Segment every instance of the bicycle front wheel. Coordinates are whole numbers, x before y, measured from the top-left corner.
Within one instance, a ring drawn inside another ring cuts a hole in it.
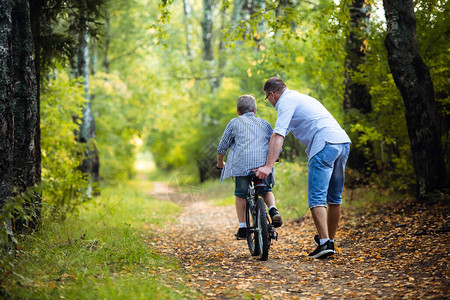
[[[255,243],[259,248],[259,258],[264,261],[268,259],[269,247],[270,247],[269,240],[269,229],[268,220],[265,207],[265,204],[262,198],[258,198],[256,205],[256,222],[255,235],[257,235],[257,243]]]
[[[246,217],[247,227],[251,230],[247,237],[247,241],[250,252],[252,256],[259,256],[260,254],[259,237],[257,226],[258,222],[257,221],[258,216],[256,208],[256,204],[250,199],[247,203],[246,212]]]

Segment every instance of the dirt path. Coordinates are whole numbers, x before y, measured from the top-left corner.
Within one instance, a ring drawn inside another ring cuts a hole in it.
[[[413,207],[407,202],[362,215],[350,210],[344,210],[337,245],[338,252],[334,257],[323,260],[308,259],[307,254],[315,248],[312,239],[315,232],[310,215],[300,222],[289,222],[279,229],[279,240],[271,246],[268,261],[263,262],[251,257],[245,241],[238,241],[233,237],[236,230],[234,206],[215,206],[203,201],[193,201],[185,203],[185,210],[176,223],[152,233],[152,244],[161,254],[179,257],[187,277],[185,284],[199,292],[203,298],[220,299],[259,297],[270,299],[299,299],[360,298],[369,299],[376,298],[399,299],[426,298],[449,299],[450,274],[448,266],[449,256],[449,229],[448,215],[450,211],[448,201],[438,206]],[[411,214],[408,209],[416,213]]]

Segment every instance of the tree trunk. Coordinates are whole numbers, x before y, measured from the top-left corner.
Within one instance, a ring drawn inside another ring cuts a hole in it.
[[[83,84],[87,101],[86,105],[83,109],[83,115],[80,126],[79,138],[81,143],[87,143],[88,147],[85,158],[82,164],[82,172],[90,175],[90,184],[87,193],[90,197],[92,193],[94,182],[99,182],[99,161],[97,151],[92,139],[95,137],[95,122],[91,106],[91,98],[89,92],[89,37],[87,27],[84,27],[84,31],[79,34],[79,48],[77,56],[77,68],[78,76],[83,78]]]
[[[237,24],[241,17],[242,10],[244,5],[244,0],[234,0],[234,6],[232,15],[231,20],[231,28],[234,29],[237,27]]]
[[[370,14],[370,7],[367,0],[356,0],[349,6],[350,16],[350,32],[346,40],[345,76],[344,107],[345,110],[356,109],[362,113],[367,114],[372,111],[370,94],[366,85],[354,82],[352,78],[353,72],[359,72],[359,66],[365,63],[366,52],[365,37],[369,30]]]
[[[367,0],[354,0],[349,6],[350,21],[349,24],[349,34],[346,39],[346,56],[344,64],[345,70],[345,77],[344,82],[345,86],[344,93],[344,105],[346,127],[359,121],[357,116],[369,114],[372,110],[371,101],[371,96],[368,87],[364,84],[353,81],[353,73],[360,72],[359,66],[365,64],[366,54],[366,35],[368,34],[370,26],[370,6]],[[359,174],[352,179],[360,183],[364,183],[367,178],[376,170],[376,165],[374,157],[374,150],[371,142],[366,143],[366,145],[362,145],[359,141],[360,134],[356,133],[352,138],[353,142],[348,162],[348,166]]]
[[[5,205],[12,195],[13,185],[13,158],[14,136],[13,98],[12,81],[11,83],[12,73],[12,51],[11,47],[12,39],[12,24],[11,17],[13,5],[13,0],[4,0],[0,2],[0,92],[0,213],[3,212]]]
[[[215,67],[215,62],[213,48],[213,0],[203,0],[203,19],[201,23],[202,30],[203,50],[203,59],[206,63],[207,76],[209,80],[211,91],[215,91],[218,86],[217,83],[217,78],[213,74]]]
[[[106,8],[105,14],[104,37],[103,46],[104,52],[104,56],[102,64],[105,70],[105,73],[110,73],[110,61],[109,57],[110,39],[110,14],[108,9]]]
[[[13,164],[14,184],[17,194],[27,192],[27,198],[30,202],[26,202],[24,207],[29,215],[33,216],[33,222],[25,224],[21,221],[16,221],[16,229],[20,230],[26,227],[30,227],[34,228],[39,224],[41,201],[41,194],[36,189],[30,191],[30,189],[36,188],[40,181],[40,166],[38,167],[37,161],[40,161],[39,141],[36,137],[39,131],[39,121],[38,117],[39,111],[39,101],[37,97],[37,91],[36,70],[33,59],[33,54],[34,50],[32,38],[30,19],[30,8],[28,0],[16,0],[13,8],[12,19],[13,34],[12,39],[13,61],[13,101],[14,123],[14,145]]]
[[[424,198],[437,189],[448,188],[446,177],[445,167],[438,123],[438,115],[435,102],[433,86],[429,71],[419,54],[416,31],[416,21],[414,11],[414,5],[412,0],[383,0],[387,24],[387,35],[385,41],[385,45],[388,52],[388,61],[395,83],[401,94],[405,105],[405,112],[417,185],[417,191],[419,198]]]
[[[225,31],[226,26],[225,22],[226,16],[226,6],[223,6],[221,10],[220,17],[221,21],[220,22],[220,35],[218,48],[218,52],[217,77],[217,84],[218,88],[221,85],[223,78],[225,70],[224,69],[226,64],[225,45],[224,36],[223,32]]]
[[[184,7],[185,23],[186,46],[187,56],[189,61],[191,62],[193,58],[191,43],[192,43],[192,34],[191,13],[191,8],[189,0],[183,0]]]

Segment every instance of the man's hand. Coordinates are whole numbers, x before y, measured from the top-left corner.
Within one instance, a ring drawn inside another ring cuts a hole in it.
[[[267,166],[263,166],[251,171],[255,171],[255,175],[259,178],[262,179],[266,179],[272,171],[272,168],[271,168]]]

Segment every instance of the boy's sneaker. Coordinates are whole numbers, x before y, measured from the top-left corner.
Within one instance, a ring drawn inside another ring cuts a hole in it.
[[[281,227],[283,223],[282,220],[281,216],[278,211],[275,207],[273,207],[269,210],[269,214],[272,221],[272,223],[275,228],[280,227]]]
[[[239,240],[246,240],[247,238],[248,233],[248,229],[246,228],[239,228],[239,229],[235,234],[235,235],[238,241]]]
[[[308,255],[310,256],[308,257],[315,258],[325,258],[334,254],[335,253],[334,249],[334,245],[332,245],[333,243],[329,241],[326,242],[326,243],[322,245],[318,245],[316,249]]]

